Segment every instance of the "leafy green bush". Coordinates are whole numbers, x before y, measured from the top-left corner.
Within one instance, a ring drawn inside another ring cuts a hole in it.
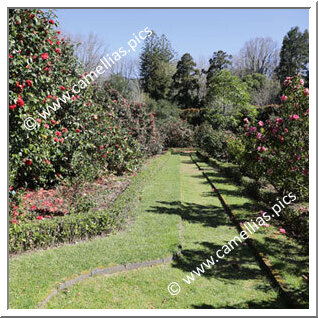
[[[208,154],[214,158],[223,159],[224,161],[227,157],[226,141],[232,133],[228,131],[216,130],[207,122],[204,123],[197,127],[195,131],[195,138],[196,144]]]

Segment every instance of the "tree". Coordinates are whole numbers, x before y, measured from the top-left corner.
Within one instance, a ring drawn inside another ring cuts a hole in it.
[[[229,65],[231,65],[231,62],[232,56],[221,50],[214,52],[212,57],[209,61],[209,67],[207,71],[203,70],[201,71],[207,75],[206,82],[208,88],[211,84],[214,78],[217,74],[220,71],[224,68],[225,68]]]
[[[277,103],[280,90],[280,85],[278,81],[269,79],[266,75],[257,73],[253,73],[255,74],[251,74],[243,76],[242,79],[243,82],[247,83],[249,92],[251,97],[251,104],[260,106],[267,105]]]
[[[153,30],[152,33],[145,41],[140,58],[140,70],[141,84],[144,91],[150,95],[150,97],[157,100],[167,98],[169,93],[172,79],[173,69],[171,62],[174,56],[174,52],[169,41],[165,35],[159,36]]]
[[[255,73],[264,74],[270,77],[273,73],[278,64],[279,56],[279,51],[277,48],[277,44],[270,38],[256,38],[250,40],[246,42],[233,63],[235,68],[238,75],[245,75]]]
[[[299,27],[293,27],[287,34],[284,38],[280,54],[280,61],[279,65],[277,69],[277,74],[281,83],[288,77],[293,76],[299,74],[305,77],[308,82],[309,74],[308,64],[309,62],[309,37],[308,30],[305,30],[303,33],[299,31]]]
[[[199,71],[195,68],[196,64],[193,60],[190,54],[187,53],[182,56],[181,60],[177,63],[177,70],[173,76],[173,80],[172,87],[176,91],[175,95],[173,99],[183,108],[187,108],[194,107],[198,100],[198,91],[199,87],[198,78]]]
[[[205,112],[205,117],[210,123],[214,129],[228,129],[235,130],[240,122],[243,118],[243,116],[247,116],[252,117],[256,115],[256,108],[252,107],[250,103],[250,97],[247,84],[241,81],[239,77],[235,75],[229,70],[223,69],[215,76],[210,88],[213,92],[213,96],[206,105]]]
[[[98,61],[104,56],[106,56],[108,49],[101,39],[100,40],[95,33],[91,32],[85,39],[82,35],[78,35],[71,39],[74,45],[74,53],[82,64],[85,71],[89,72],[95,68],[100,62]]]

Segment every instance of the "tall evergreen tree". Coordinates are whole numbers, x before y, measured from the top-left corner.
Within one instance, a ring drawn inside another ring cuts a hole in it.
[[[214,52],[213,51],[213,55],[209,62],[210,65],[207,71],[203,70],[201,71],[207,75],[206,83],[207,87],[210,86],[211,82],[212,82],[214,77],[216,76],[218,72],[225,68],[229,65],[231,65],[231,62],[232,56],[221,50]]]
[[[171,62],[174,56],[174,52],[169,41],[165,35],[159,37],[153,30],[152,33],[145,41],[140,58],[140,69],[141,85],[145,92],[149,94],[150,97],[157,100],[167,98],[170,90],[173,70]]]
[[[188,108],[196,106],[195,104],[198,103],[198,94],[199,84],[198,80],[199,70],[195,69],[196,64],[190,54],[187,53],[182,56],[181,60],[177,63],[177,69],[173,77],[173,81],[172,86],[175,91],[174,100],[176,102],[183,108]]]
[[[281,83],[284,81],[287,76],[293,76],[299,74],[303,76],[308,80],[309,76],[309,71],[308,67],[309,59],[309,37],[308,30],[305,30],[302,34],[298,27],[293,27],[287,34],[284,38],[280,54],[280,61],[279,65],[277,69],[277,74]]]

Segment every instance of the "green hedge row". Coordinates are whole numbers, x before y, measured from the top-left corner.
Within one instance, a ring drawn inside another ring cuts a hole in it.
[[[275,201],[279,194],[273,189],[265,187],[266,184],[251,178],[243,175],[238,165],[232,163],[224,162],[219,161],[213,158],[211,158],[201,151],[197,151],[197,156],[202,160],[206,162],[213,167],[219,170],[221,173],[230,178],[239,185],[242,186],[243,193],[251,197],[256,200],[264,202],[267,205]]]
[[[91,211],[80,214],[67,215],[63,217],[30,222],[10,225],[9,230],[9,252],[14,253],[37,248],[42,248],[63,243],[69,243],[79,239],[84,239],[103,234],[108,234],[123,228],[138,204],[140,194],[145,185],[164,165],[172,152],[167,152],[166,154],[155,159],[133,178],[126,190],[122,193],[108,210],[95,212]]]

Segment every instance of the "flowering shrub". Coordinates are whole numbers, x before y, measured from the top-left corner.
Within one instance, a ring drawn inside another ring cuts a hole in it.
[[[194,135],[193,129],[191,125],[185,120],[179,119],[181,118],[175,119],[171,118],[164,122],[160,127],[160,132],[164,141],[165,148],[174,147],[188,147],[193,145]]]
[[[299,76],[294,77],[287,77],[284,83],[284,93],[281,97],[282,103],[277,111],[279,115],[271,117],[264,122],[252,123],[245,117],[240,138],[229,141],[229,147],[232,155],[235,150],[240,150],[235,154],[236,160],[248,174],[255,178],[265,177],[279,192],[294,191],[305,200],[308,197],[309,165],[309,90],[303,86],[304,82]]]
[[[135,171],[141,158],[148,154],[153,154],[161,151],[161,142],[156,128],[154,115],[146,112],[144,105],[138,104],[130,104],[107,84],[102,87],[89,78],[89,74],[83,72],[80,64],[74,55],[73,45],[61,35],[57,28],[58,24],[56,17],[52,11],[43,11],[35,9],[10,9],[9,20],[9,146],[10,165],[9,169],[10,199],[10,219],[12,225],[21,220],[33,219],[32,204],[21,208],[19,202],[23,191],[18,188],[35,188],[42,187],[46,190],[64,179],[69,179],[72,184],[98,177],[106,170],[121,174],[125,171]],[[49,112],[47,107],[65,96],[69,96],[58,110]],[[29,131],[23,124],[26,117],[32,117],[36,120],[37,128]],[[85,84],[79,94],[74,94],[72,88],[74,84],[78,84],[80,80]]]

